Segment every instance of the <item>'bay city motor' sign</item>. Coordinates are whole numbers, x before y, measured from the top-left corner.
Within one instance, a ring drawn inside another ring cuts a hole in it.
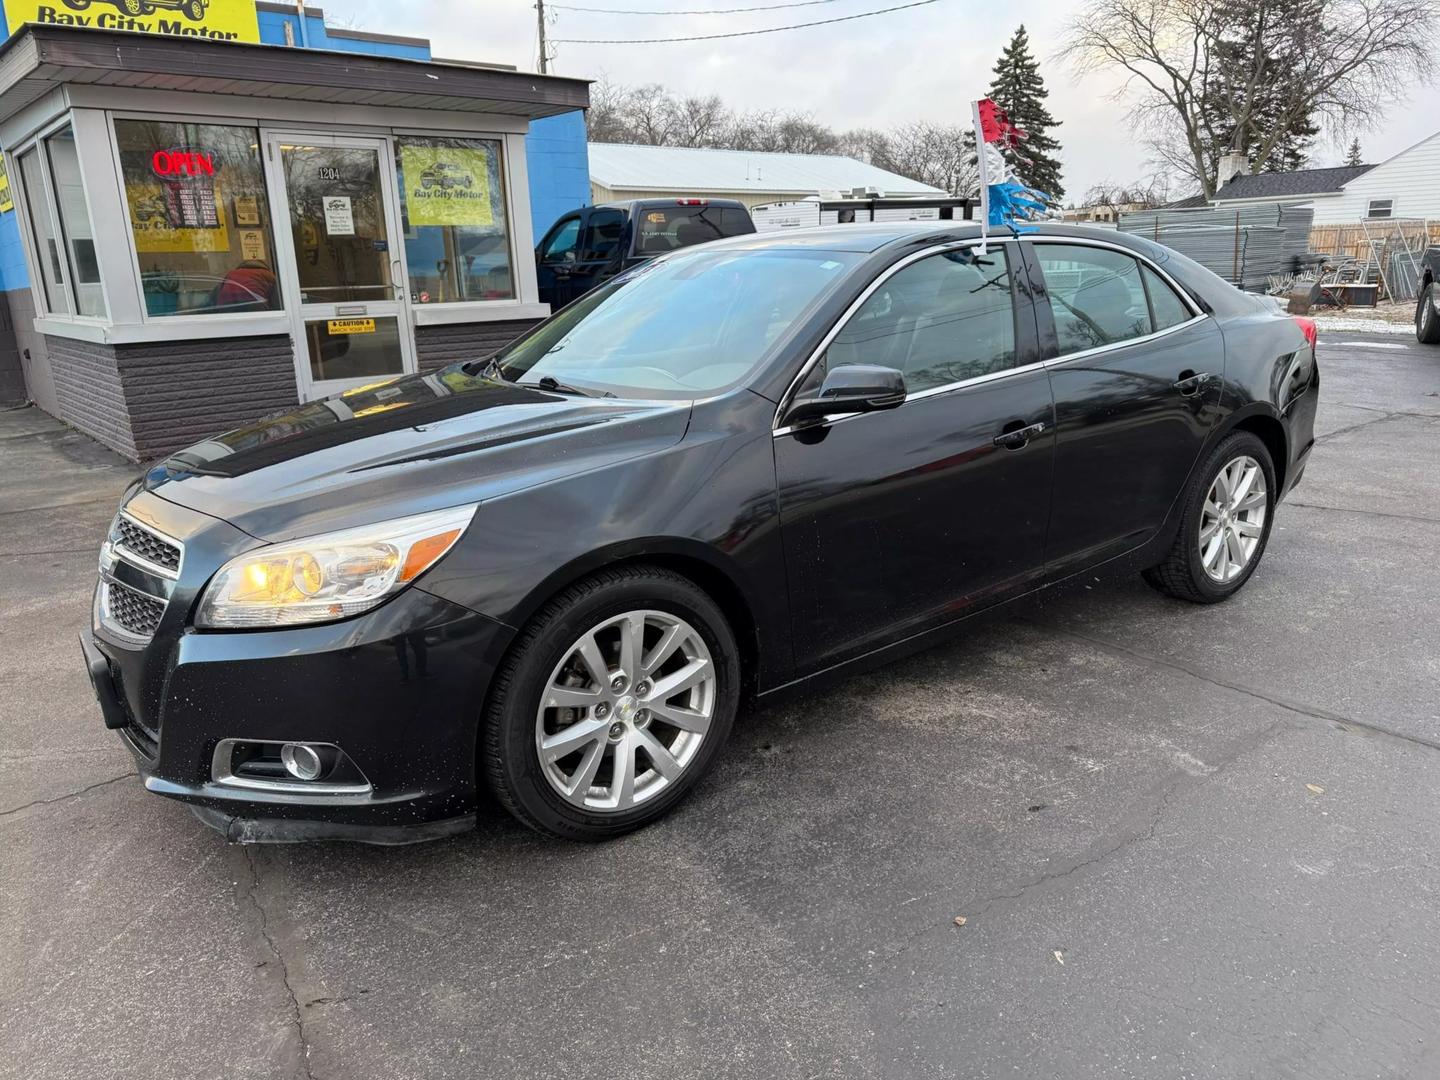
[[[23,24],[31,23],[138,32],[226,41],[258,42],[260,38],[254,0],[57,0],[51,3],[4,0],[8,29],[13,35]]]

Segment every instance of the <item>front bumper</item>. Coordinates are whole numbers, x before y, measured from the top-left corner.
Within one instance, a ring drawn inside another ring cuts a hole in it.
[[[109,633],[98,620],[82,646],[107,726],[116,727],[134,756],[147,790],[190,803],[202,819],[241,842],[332,839],[393,843],[427,839],[471,827],[476,810],[476,742],[484,698],[495,666],[513,632],[504,625],[412,586],[373,612],[343,622],[271,631],[197,632],[189,629],[138,648]],[[324,742],[340,747],[363,773],[370,787],[363,795],[251,790],[216,781],[211,765],[217,743],[227,739],[261,742]]]

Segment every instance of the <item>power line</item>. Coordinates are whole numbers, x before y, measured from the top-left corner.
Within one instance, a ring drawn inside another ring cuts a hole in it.
[[[720,9],[696,10],[650,10],[616,9],[550,3],[552,9],[591,13],[645,16],[683,16],[687,15],[700,16],[742,13],[819,5],[837,2],[837,0],[795,0],[791,2]]]
[[[635,39],[550,39],[552,43],[581,44],[645,44],[699,41],[760,35],[854,20],[936,3],[940,0],[915,0],[913,2],[868,12],[799,24],[764,29],[682,37]]]

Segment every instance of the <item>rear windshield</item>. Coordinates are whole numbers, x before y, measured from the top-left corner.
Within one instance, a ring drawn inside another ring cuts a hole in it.
[[[678,206],[637,210],[635,254],[655,255],[725,237],[752,233],[755,227],[744,209],[733,207],[698,206]]]
[[[844,279],[862,255],[823,251],[767,248],[752,250],[701,249],[647,262],[580,298],[495,356],[500,376],[530,386],[547,377],[581,392],[630,397],[691,398],[735,385],[759,365]]]

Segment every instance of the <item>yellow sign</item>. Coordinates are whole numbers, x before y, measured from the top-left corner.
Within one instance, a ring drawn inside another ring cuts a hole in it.
[[[327,321],[327,330],[330,335],[367,334],[376,332],[376,323],[374,318],[357,318],[355,319],[332,319]]]
[[[14,207],[6,165],[3,155],[0,155],[0,213],[11,211]]]
[[[490,151],[484,148],[402,145],[401,154],[408,219],[411,226],[490,226],[494,224],[490,188]]]
[[[210,198],[205,200],[207,208],[213,204],[215,225],[211,227],[172,227],[171,222],[174,211],[167,201],[167,193],[160,183],[136,183],[132,181],[126,184],[126,195],[137,252],[226,252],[230,250],[230,242],[223,205],[210,184]]]
[[[32,0],[4,0],[9,31],[13,34],[25,23],[153,33],[169,36],[226,41],[260,42],[255,0],[125,0],[53,0],[49,3]],[[131,9],[145,14],[128,14],[126,9]]]
[[[266,249],[262,230],[256,229],[244,229],[239,231],[239,236],[242,261],[264,261],[266,257]]]

